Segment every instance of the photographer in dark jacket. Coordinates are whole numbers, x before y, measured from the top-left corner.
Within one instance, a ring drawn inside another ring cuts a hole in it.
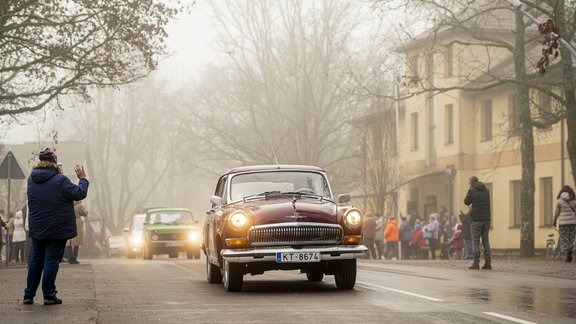
[[[28,180],[28,209],[29,235],[32,241],[32,254],[28,266],[27,285],[24,291],[23,304],[32,304],[41,280],[44,299],[44,305],[62,304],[62,300],[56,297],[56,289],[55,282],[67,240],[77,235],[76,219],[74,209],[74,202],[86,198],[89,184],[83,167],[76,165],[74,169],[79,181],[78,185],[73,184],[67,177],[62,174],[62,170],[57,164],[57,157],[54,151],[47,148],[38,153],[40,162],[34,166],[31,175]]]
[[[465,205],[471,206],[469,213],[472,220],[471,225],[471,231],[473,243],[473,264],[468,268],[471,269],[478,270],[480,261],[480,240],[481,238],[484,251],[484,255],[485,263],[482,268],[483,269],[491,270],[491,254],[489,242],[489,233],[491,221],[490,195],[489,191],[483,183],[479,181],[475,175],[470,178],[470,187],[464,200]]]

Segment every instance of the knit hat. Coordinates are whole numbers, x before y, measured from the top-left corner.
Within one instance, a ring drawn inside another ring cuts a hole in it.
[[[469,178],[469,182],[472,184],[473,184],[479,181],[479,180],[476,176],[472,176]]]
[[[40,161],[46,161],[50,162],[57,163],[57,157],[55,151],[54,151],[49,148],[45,148],[44,150],[40,151],[38,156],[39,156]]]

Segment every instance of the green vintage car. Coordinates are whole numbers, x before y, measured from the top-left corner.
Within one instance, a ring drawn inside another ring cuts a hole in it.
[[[191,209],[183,208],[147,208],[143,231],[144,235],[144,243],[143,258],[148,260],[152,259],[155,254],[167,254],[172,258],[176,258],[181,251],[186,253],[188,259],[198,259],[200,255],[201,236],[200,229],[197,227],[198,221],[194,219]]]

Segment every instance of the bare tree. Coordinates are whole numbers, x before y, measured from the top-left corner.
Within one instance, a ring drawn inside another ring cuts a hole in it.
[[[105,0],[39,1],[3,0],[0,4],[0,116],[7,115],[14,117],[19,114],[37,111],[64,95],[75,95],[88,100],[89,96],[87,89],[91,86],[108,86],[131,82],[145,75],[156,67],[159,54],[164,52],[166,35],[165,26],[181,9],[180,5],[175,5],[170,2],[154,0]]]
[[[192,146],[203,148],[203,156],[210,161],[222,161],[221,165],[290,163],[319,165],[329,170],[336,190],[354,188],[358,184],[360,167],[358,133],[347,121],[354,117],[361,104],[349,95],[354,83],[349,70],[358,68],[351,59],[352,35],[359,18],[354,2],[330,1],[315,2],[299,1],[280,2],[263,0],[246,2],[226,1],[224,7],[214,6],[215,14],[222,26],[222,48],[228,54],[229,62],[207,69],[201,80],[187,93],[183,94],[187,99],[186,105],[178,110],[183,117],[181,126]]]

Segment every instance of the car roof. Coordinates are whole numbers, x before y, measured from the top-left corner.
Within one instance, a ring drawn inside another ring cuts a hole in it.
[[[226,174],[230,174],[243,172],[258,171],[278,170],[297,171],[319,171],[324,172],[323,169],[315,166],[303,165],[254,165],[252,166],[244,166],[230,169],[224,173]]]

